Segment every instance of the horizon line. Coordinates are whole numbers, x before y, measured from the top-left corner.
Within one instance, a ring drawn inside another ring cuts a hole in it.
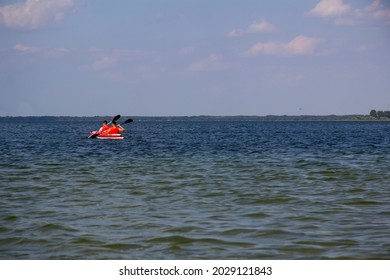
[[[120,116],[122,117],[157,118],[185,118],[208,117],[215,117],[213,118],[222,117],[264,117],[322,117],[333,117],[356,116],[371,116],[368,114],[361,114],[355,113],[353,114],[304,114],[298,115],[278,114],[256,115],[245,114],[229,115],[211,115],[207,114],[193,115],[128,115],[126,114]],[[16,116],[10,115],[6,115],[4,116],[0,116],[0,118],[11,118],[34,117],[64,117],[85,118],[104,117],[108,117],[112,115],[14,115]]]

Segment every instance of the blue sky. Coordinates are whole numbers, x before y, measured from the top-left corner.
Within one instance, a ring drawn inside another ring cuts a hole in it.
[[[132,116],[252,115],[368,114],[371,109],[390,110],[390,0],[314,0],[300,1],[278,0],[261,1],[247,0],[234,1],[224,0],[201,1],[191,0],[140,0],[126,1],[86,0],[38,0],[16,1],[0,1],[0,79],[1,89],[0,116],[52,115],[63,116],[127,115]]]

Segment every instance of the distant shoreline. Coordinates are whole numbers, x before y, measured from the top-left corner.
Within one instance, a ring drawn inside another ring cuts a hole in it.
[[[379,118],[380,119],[367,115],[299,115],[295,116],[283,115],[277,115],[255,116],[247,115],[225,116],[202,115],[194,116],[130,116],[122,115],[123,119],[130,117],[137,121],[157,120],[166,121],[206,121],[210,120],[219,121],[291,121],[336,121],[359,122],[384,122],[390,121],[390,118],[385,117]],[[49,119],[64,120],[90,119],[92,120],[96,119],[100,121],[102,119],[109,119],[113,116],[1,116],[0,119],[4,119],[13,120],[30,118],[33,119],[41,119],[45,118]]]

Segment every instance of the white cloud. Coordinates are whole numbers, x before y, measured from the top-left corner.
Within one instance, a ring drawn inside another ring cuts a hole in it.
[[[267,32],[272,32],[276,30],[275,26],[264,20],[260,21],[262,22],[255,22],[248,26],[247,31],[249,33]]]
[[[206,58],[199,61],[195,62],[189,66],[189,70],[194,71],[214,71],[223,70],[228,68],[228,66],[222,62],[222,60],[221,56],[215,53],[212,53]]]
[[[270,23],[265,20],[263,20],[259,22],[254,22],[248,26],[245,30],[239,29],[241,28],[234,29],[230,32],[229,32],[227,36],[230,37],[236,37],[241,36],[247,34],[256,33],[267,32],[271,32],[276,31],[276,27]]]
[[[117,63],[117,59],[112,57],[103,57],[92,64],[92,69],[96,71],[99,71],[113,66]]]
[[[239,28],[235,29],[231,31],[226,35],[229,37],[238,37],[243,35],[244,34],[246,33],[241,29],[237,29]]]
[[[313,9],[309,11],[308,15],[323,17],[323,18],[330,17],[340,16],[347,13],[352,9],[349,5],[344,4],[342,0],[320,0],[320,1]]]
[[[72,51],[66,48],[48,48],[42,47],[28,46],[21,44],[17,44],[12,48],[15,50],[21,53],[26,54],[36,55],[37,54],[42,54],[47,58],[51,59],[55,59],[60,58],[67,54],[71,52]]]
[[[70,8],[74,5],[74,0],[39,0],[41,1],[33,0],[28,0],[24,3],[19,3],[7,5],[0,8],[0,21],[8,27],[15,28],[30,28],[34,29],[38,28],[43,25],[47,22],[52,21],[59,21],[63,19],[65,11]]]
[[[368,5],[361,9],[354,9],[350,6],[343,3],[342,0],[321,0],[312,10],[308,12],[309,15],[322,17],[323,18],[333,17],[335,25],[347,25],[352,26],[367,23],[367,20],[376,20],[385,22],[385,24],[390,24],[390,9],[386,9],[380,0],[374,0]]]
[[[382,20],[386,20],[387,22],[390,21],[390,9],[386,10],[382,10],[373,12],[372,15],[375,19]]]
[[[368,15],[372,18],[378,20],[383,20],[387,22],[388,24],[390,21],[390,9],[385,9],[384,5],[382,4],[380,0],[373,0],[373,2],[369,5],[365,7],[362,11],[356,11],[357,15],[363,16]]]
[[[251,56],[262,54],[265,55],[304,55],[313,54],[318,45],[324,40],[316,37],[308,37],[301,35],[299,35],[289,42],[287,43],[277,43],[273,42],[257,43],[244,53],[244,55]]]
[[[40,49],[36,47],[31,46],[27,46],[20,44],[18,44],[14,46],[14,49],[20,52],[27,53],[36,53],[40,51]]]

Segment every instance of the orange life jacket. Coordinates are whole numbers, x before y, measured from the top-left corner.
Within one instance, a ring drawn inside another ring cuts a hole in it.
[[[100,133],[102,133],[108,130],[109,128],[110,130],[110,127],[106,125],[103,125],[101,129]]]
[[[108,131],[108,134],[119,134],[119,129],[116,127],[110,127]]]

